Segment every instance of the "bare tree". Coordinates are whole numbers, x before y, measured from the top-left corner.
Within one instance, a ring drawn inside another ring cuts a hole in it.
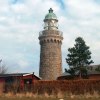
[[[2,58],[0,61],[0,74],[4,74],[7,73],[7,68],[2,62]]]

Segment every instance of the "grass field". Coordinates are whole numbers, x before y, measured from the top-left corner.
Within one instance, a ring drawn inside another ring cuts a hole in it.
[[[89,97],[91,98],[79,97],[75,97],[73,98],[69,97],[61,99],[59,98],[49,98],[43,97],[39,98],[41,97],[38,98],[26,97],[18,98],[20,97],[14,97],[10,98],[6,97],[0,97],[0,100],[100,100],[100,96],[99,98],[91,97],[93,98]]]
[[[96,93],[91,95],[89,94],[79,95],[75,95],[71,94],[69,95],[67,94],[68,95],[64,95],[62,96],[61,94],[54,96],[56,95],[46,95],[48,94],[39,95],[35,94],[35,95],[30,93],[22,94],[18,94],[14,95],[11,93],[7,93],[9,94],[4,94],[0,95],[0,100],[100,100],[100,95]]]

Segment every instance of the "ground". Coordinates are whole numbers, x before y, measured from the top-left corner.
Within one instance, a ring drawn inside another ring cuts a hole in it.
[[[61,99],[63,98],[53,98],[41,97],[42,98],[38,97],[40,98],[36,97],[38,98],[28,97],[21,97],[23,98],[17,97],[8,97],[10,98],[6,97],[0,97],[0,100],[100,100],[100,97],[96,98],[97,97],[88,97],[90,98],[82,97],[77,97],[71,98],[73,97],[68,97]]]

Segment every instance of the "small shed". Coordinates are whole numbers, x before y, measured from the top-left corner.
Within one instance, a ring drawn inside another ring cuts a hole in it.
[[[34,83],[35,80],[39,80],[41,79],[37,76],[33,74],[35,73],[12,73],[8,74],[0,74],[0,92],[2,92],[11,91],[13,87],[14,88],[18,90],[15,91],[21,91],[19,90],[23,91],[26,90],[30,90],[30,89]]]

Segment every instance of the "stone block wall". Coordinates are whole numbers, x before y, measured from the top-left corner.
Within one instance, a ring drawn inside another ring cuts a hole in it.
[[[47,31],[46,36],[44,35],[39,38],[40,40],[41,49],[40,52],[40,66],[39,75],[42,79],[47,80],[53,80],[57,79],[57,77],[61,75],[62,71],[62,60],[61,47],[62,41],[61,43],[62,37],[54,34],[54,37],[53,35],[51,36]]]

